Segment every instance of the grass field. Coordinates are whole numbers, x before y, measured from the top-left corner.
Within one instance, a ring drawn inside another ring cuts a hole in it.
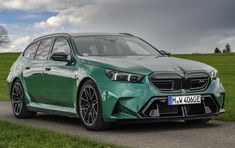
[[[6,53],[0,53],[0,100],[9,100],[7,95],[7,91],[6,80],[8,74],[11,66],[17,58],[20,55],[17,53],[10,53],[4,54]]]
[[[177,55],[174,56],[184,58],[203,62],[208,64],[216,68],[219,72],[219,76],[224,86],[226,91],[226,95],[225,108],[228,111],[217,119],[219,119],[227,121],[235,121],[235,75],[234,77],[235,71],[235,53],[232,53],[228,54],[205,54]],[[19,54],[13,53],[9,53],[5,54],[0,54],[0,100],[9,100],[7,95],[6,84],[6,78],[10,68],[12,64],[15,60]]]
[[[79,147],[84,148],[117,148],[118,146],[104,144],[94,141],[93,141],[83,138],[73,136],[69,136],[62,134],[55,133],[50,131],[40,129],[36,129],[28,127],[26,127],[7,122],[0,121],[0,130],[1,128],[0,137],[0,147],[6,148],[9,147],[9,148],[14,147],[20,147],[31,148],[35,147],[40,148],[40,147],[47,148],[45,147],[54,148],[64,148],[62,147],[71,148]]]

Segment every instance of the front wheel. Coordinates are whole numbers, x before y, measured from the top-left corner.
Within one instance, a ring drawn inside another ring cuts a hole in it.
[[[85,82],[80,91],[79,97],[78,100],[78,110],[80,118],[85,127],[89,130],[97,131],[98,130],[104,130],[110,127],[110,123],[104,121],[102,117],[101,99],[100,94],[96,85],[94,81],[90,80],[89,80]]]
[[[20,80],[16,80],[13,85],[11,92],[11,99],[12,109],[15,116],[15,117],[20,118],[27,118],[34,117],[36,116],[36,112],[29,111],[26,106],[25,97],[25,96],[22,84],[21,84]]]

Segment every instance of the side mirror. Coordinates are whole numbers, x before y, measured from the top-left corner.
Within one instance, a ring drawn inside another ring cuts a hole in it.
[[[163,50],[159,51],[164,55],[168,56],[169,58],[171,55],[172,54]]]
[[[60,61],[71,62],[72,60],[70,55],[63,52],[56,52],[58,53],[54,53],[51,55],[51,59],[55,61]]]

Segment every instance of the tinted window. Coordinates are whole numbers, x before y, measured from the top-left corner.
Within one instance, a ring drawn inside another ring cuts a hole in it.
[[[52,39],[50,38],[51,39],[46,39],[42,40],[38,48],[35,59],[38,60],[46,60],[48,56],[49,51],[52,44]]]
[[[34,59],[35,54],[38,46],[39,44],[39,42],[31,44],[31,45],[26,49],[24,53],[24,57],[31,59]]]
[[[70,52],[70,48],[68,43],[66,39],[64,38],[57,38],[54,45],[53,49],[53,53],[63,52],[69,54]]]
[[[130,56],[149,55],[160,56],[161,54],[154,48],[139,38],[126,36],[110,36],[112,35],[104,36],[106,35],[102,35],[100,36],[82,36],[74,37],[78,51],[81,55],[86,56]]]

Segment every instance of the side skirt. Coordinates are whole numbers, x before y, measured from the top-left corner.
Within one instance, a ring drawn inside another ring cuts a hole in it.
[[[27,107],[30,111],[41,112],[48,114],[55,115],[65,116],[72,117],[78,117],[78,115],[75,108],[65,107],[61,106],[51,105],[40,103],[36,103],[30,102],[32,103],[27,104]]]

